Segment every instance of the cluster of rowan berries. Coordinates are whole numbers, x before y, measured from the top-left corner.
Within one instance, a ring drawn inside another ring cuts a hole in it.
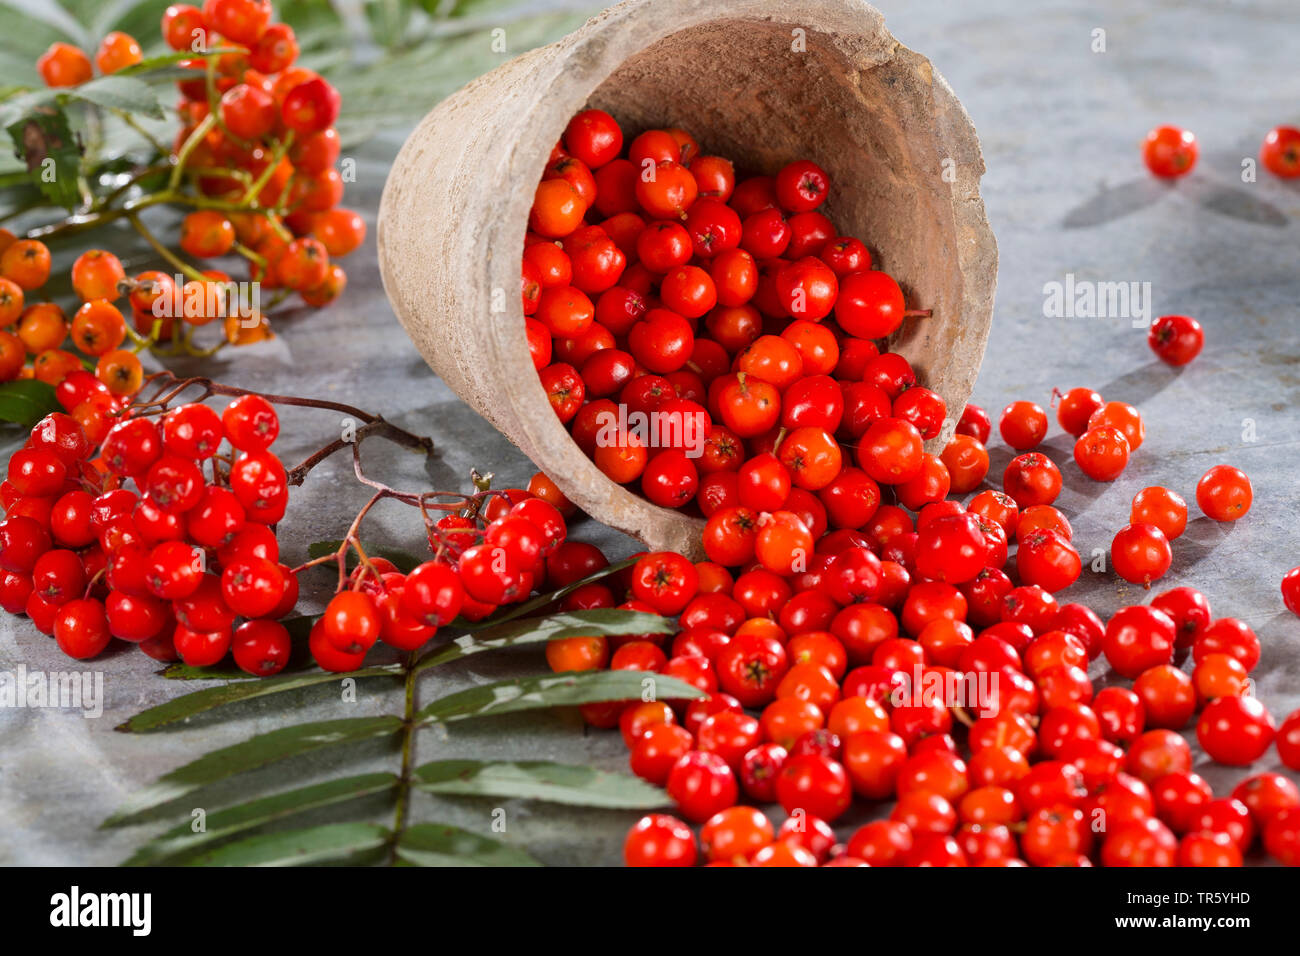
[[[292,611],[298,596],[297,574],[280,562],[275,528],[289,500],[287,474],[278,457],[269,450],[280,429],[276,410],[261,396],[244,394],[219,413],[202,402],[173,407],[160,418],[124,409],[101,443],[90,439],[77,420],[56,412],[36,424],[23,448],[12,455],[0,493],[7,514],[0,526],[0,605],[13,614],[24,613],[69,656],[85,660],[101,654],[114,638],[137,644],[152,658],[208,667],[232,652],[238,666],[255,675],[273,674],[286,666],[291,648],[288,630],[277,621]]]
[[[339,207],[345,186],[336,165],[341,145],[334,124],[340,108],[340,94],[316,72],[294,65],[299,48],[291,26],[273,22],[271,0],[205,0],[201,8],[185,4],[169,5],[161,20],[162,37],[173,50],[200,53],[221,49],[210,65],[205,58],[182,62],[195,76],[178,81],[180,126],[170,158],[184,169],[200,194],[181,226],[179,248],[195,258],[210,259],[236,253],[247,259],[250,276],[266,288],[296,291],[312,307],[334,302],[346,284],[346,273],[334,260],[347,256],[364,241],[365,225],[358,213]],[[50,87],[75,86],[92,78],[90,57],[72,45],[56,42],[38,62],[40,73]],[[123,33],[107,36],[95,58],[101,72],[110,73],[142,62],[139,44]],[[226,325],[232,342],[257,341],[270,335],[263,315],[245,316]],[[209,279],[224,280],[223,274],[204,273]]]
[[[52,264],[48,248],[38,240],[19,239],[0,229],[0,383],[28,377],[56,386],[71,383],[57,393],[59,400],[95,444],[104,438],[116,409],[140,389],[144,372],[137,351],[157,339],[163,321],[153,311],[157,298],[174,293],[175,281],[163,272],[147,271],[128,278],[119,258],[106,250],[92,249],[79,256],[71,270],[71,284],[80,301],[71,319],[55,301],[28,301],[28,294],[47,284]],[[196,309],[184,317],[194,325],[212,321]],[[117,303],[124,293],[131,312],[132,330]],[[95,363],[93,375],[85,372],[82,355]],[[122,348],[129,336],[134,347]],[[167,318],[167,336],[172,322]]]
[[[313,626],[308,644],[316,663],[327,671],[346,672],[362,667],[366,654],[378,641],[402,651],[416,651],[433,638],[437,630],[459,617],[470,622],[481,620],[504,606],[520,602],[546,587],[559,588],[584,576],[586,565],[571,565],[566,555],[575,548],[584,555],[589,547],[566,541],[567,525],[559,510],[542,498],[518,490],[488,494],[478,505],[440,518],[428,528],[434,557],[405,574],[386,558],[365,556]]]

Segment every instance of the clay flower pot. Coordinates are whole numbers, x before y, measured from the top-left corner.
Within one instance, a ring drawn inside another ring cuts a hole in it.
[[[550,408],[528,355],[519,291],[521,256],[530,202],[551,150],[572,116],[588,105],[605,109],[619,119],[628,139],[645,128],[681,126],[693,131],[705,152],[725,155],[754,170],[772,173],[794,158],[811,157],[829,172],[833,188],[824,209],[842,233],[861,237],[905,290],[910,308],[933,309],[932,317],[908,320],[889,342],[947,402],[950,418],[931,451],[946,443],[973,386],[988,336],[998,255],[977,188],[984,164],[973,124],[949,87],[925,58],[900,45],[886,29],[881,13],[859,0],[629,0],[604,12],[561,41],[513,59],[450,96],[423,119],[396,158],[380,204],[378,242],[384,285],[396,313],[429,365],[454,391],[508,437],[586,513],[657,548],[701,558],[700,519],[657,507],[606,478],[572,441]]]

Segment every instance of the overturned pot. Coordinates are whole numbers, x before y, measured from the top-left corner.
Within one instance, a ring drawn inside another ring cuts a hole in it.
[[[654,505],[604,476],[573,442],[551,408],[529,357],[519,290],[521,258],[532,195],[552,149],[573,114],[593,106],[614,114],[630,138],[642,129],[679,126],[692,130],[704,152],[730,156],[756,172],[773,173],[793,158],[810,157],[830,173],[833,189],[823,209],[844,235],[860,236],[877,252],[878,265],[901,283],[910,305],[934,314],[906,321],[887,344],[908,359],[926,384],[944,398],[951,415],[930,450],[946,444],[974,385],[990,328],[998,253],[977,188],[984,166],[976,134],[964,109],[928,60],[895,41],[878,10],[859,0],[629,0],[604,12],[561,41],[511,60],[443,101],[414,130],[395,161],[380,204],[378,243],[384,287],[401,322],[431,368],[463,399],[509,438],[586,513],[657,548],[702,558],[700,519]]]

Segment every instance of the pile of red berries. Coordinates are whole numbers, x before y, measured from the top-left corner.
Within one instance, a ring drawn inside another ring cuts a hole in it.
[[[0,605],[13,614],[26,613],[41,632],[53,635],[64,652],[78,660],[96,657],[116,638],[139,645],[151,658],[212,666],[232,651],[238,667],[257,675],[274,674],[287,664],[290,636],[279,620],[293,610],[298,594],[297,576],[281,562],[274,526],[283,516],[288,498],[287,472],[270,447],[280,428],[274,408],[258,395],[237,398],[221,413],[195,402],[170,409],[160,420],[123,411],[100,445],[70,415],[52,413],[34,427],[24,447],[9,458],[7,480],[0,487],[6,517],[0,524]]]
[[[173,50],[203,53],[212,49],[229,49],[217,57],[211,78],[206,60],[184,61],[194,77],[177,81],[181,96],[177,109],[181,122],[170,159],[182,167],[201,195],[182,224],[179,246],[201,260],[236,253],[247,259],[251,277],[268,289],[282,288],[298,292],[309,305],[322,306],[334,301],[346,285],[346,274],[334,260],[348,255],[364,241],[365,225],[358,213],[339,207],[345,186],[336,165],[341,146],[334,124],[340,110],[340,94],[314,71],[294,65],[299,51],[294,32],[287,24],[271,22],[274,11],[270,0],[205,0],[201,8],[185,4],[169,5],[160,22],[163,39]],[[91,58],[68,43],[55,43],[37,63],[42,77],[52,87],[75,86],[92,79]],[[140,45],[125,33],[112,33],[105,39],[95,59],[102,73],[111,73],[141,62]],[[263,318],[246,316],[226,324],[230,341],[253,342],[270,335]],[[224,274],[207,274],[209,279],[224,280]]]
[[[735,576],[713,561],[694,564],[672,552],[645,554],[629,570],[577,589],[565,602],[569,608],[616,607],[679,616],[677,635],[583,636],[550,641],[546,658],[555,672],[612,668],[664,674],[687,682],[708,695],[693,701],[658,700],[586,705],[582,714],[592,726],[620,728],[634,773],[666,789],[682,816],[698,825],[703,858],[717,865],[1092,865],[1239,865],[1259,834],[1268,854],[1300,866],[1300,788],[1280,773],[1257,773],[1220,799],[1192,768],[1191,750],[1180,733],[1201,709],[1195,732],[1204,752],[1221,764],[1246,767],[1274,745],[1284,766],[1300,771],[1300,710],[1277,728],[1265,707],[1250,694],[1249,674],[1260,658],[1259,640],[1242,620],[1213,617],[1205,595],[1185,586],[1160,594],[1147,606],[1125,607],[1105,624],[1084,604],[1060,604],[1040,586],[1020,586],[998,599],[975,586],[960,588],[872,560],[872,550],[843,546],[817,571],[785,578],[757,565]],[[656,813],[633,826],[624,850],[629,865],[692,865],[699,853],[691,827],[677,818]],[[832,827],[855,800],[895,802],[887,818],[868,823],[841,843]],[[1085,669],[1100,654],[1132,688],[1113,683],[1096,690]],[[940,687],[979,685],[984,693],[958,707]],[[789,816],[778,830],[758,807],[773,802]],[[585,552],[585,570],[603,568],[605,559],[587,545],[570,545]],[[1190,650],[1191,677],[1173,664]]]
[[[430,527],[430,545],[436,556],[405,574],[383,557],[367,557],[350,576],[348,587],[335,594],[310,634],[310,652],[323,669],[339,672],[356,670],[378,640],[401,651],[416,651],[455,618],[479,621],[504,606],[525,600],[535,591],[565,587],[594,571],[591,546],[566,541],[568,528],[559,510],[542,498],[518,491],[490,496],[482,510],[446,515]]]
[[[853,499],[876,480],[906,487],[913,500],[935,496],[938,460],[922,455],[922,441],[937,436],[946,411],[942,399],[922,387],[901,355],[882,354],[872,340],[892,335],[908,315],[898,283],[873,267],[871,254],[859,239],[841,236],[820,209],[831,187],[825,171],[806,159],[789,164],[773,177],[737,178],[730,160],[708,154],[683,130],[652,130],[635,137],[623,158],[623,133],[610,115],[590,109],[571,121],[536,191],[523,260],[523,298],[531,355],[555,410],[578,444],[613,481],[638,486],[657,505],[679,508],[696,504],[705,517],[738,504],[775,512]],[[626,424],[639,415],[654,416],[659,441]],[[858,468],[851,467],[840,443],[856,443]]]

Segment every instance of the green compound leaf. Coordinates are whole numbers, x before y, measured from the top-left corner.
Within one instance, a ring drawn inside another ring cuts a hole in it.
[[[418,866],[541,866],[539,862],[524,852],[508,845],[450,825],[435,823],[422,823],[410,827],[403,832],[396,846],[396,854],[403,862]]]
[[[598,635],[602,636],[671,633],[676,630],[675,622],[667,618],[642,612],[613,609],[594,609],[553,615],[543,618],[512,621],[469,635],[463,635],[435,651],[419,663],[418,670],[434,667],[482,652],[576,636]]]
[[[148,812],[213,783],[295,756],[352,742],[396,735],[403,725],[401,719],[395,716],[376,716],[339,719],[296,725],[258,735],[237,744],[208,753],[160,777],[155,783],[136,793],[101,825],[107,827],[115,827],[134,822]]]
[[[378,824],[353,822],[321,825],[316,827],[259,835],[235,842],[196,856],[185,863],[191,866],[303,866],[345,860],[358,854],[382,848],[388,842],[390,830]]]
[[[156,92],[145,82],[130,76],[109,75],[100,77],[79,86],[60,91],[61,98],[82,100],[104,108],[139,114],[160,119],[164,116],[164,109]]]
[[[321,671],[278,677],[236,681],[186,694],[132,716],[116,727],[117,731],[134,733],[147,732],[232,703],[339,681],[345,678],[402,677],[400,665],[370,667],[347,673],[332,673]]]
[[[415,771],[417,789],[430,793],[542,800],[566,805],[621,809],[646,809],[664,806],[670,802],[664,791],[636,777],[602,771],[592,767],[540,761],[498,762],[470,760],[444,760],[424,764]]]
[[[440,723],[521,711],[622,700],[689,700],[706,696],[702,691],[677,679],[649,672],[629,671],[590,671],[575,673],[552,674],[491,683],[448,695],[427,705],[417,716],[423,722]]]
[[[201,830],[195,833],[193,821],[182,823],[140,847],[124,865],[155,865],[164,861],[171,863],[189,857],[202,848],[242,832],[302,813],[373,795],[392,792],[397,788],[398,777],[391,773],[372,773],[344,778],[280,793],[209,813]]]

